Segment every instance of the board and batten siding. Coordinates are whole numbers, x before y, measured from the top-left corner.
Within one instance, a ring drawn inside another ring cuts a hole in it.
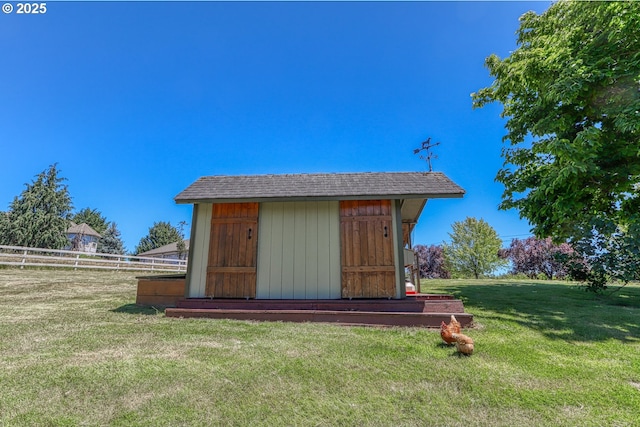
[[[327,201],[311,202],[270,202],[260,204],[258,250],[257,281],[256,298],[261,299],[340,299],[341,293],[339,215],[339,205],[337,201]]]
[[[189,260],[189,273],[187,277],[187,287],[186,296],[190,298],[199,298],[205,296],[207,273],[207,268],[211,227],[212,204],[208,203],[206,204],[195,204],[190,241]]]

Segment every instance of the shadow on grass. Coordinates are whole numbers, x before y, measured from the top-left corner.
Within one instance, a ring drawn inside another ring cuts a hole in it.
[[[164,313],[166,307],[162,306],[155,307],[153,306],[146,306],[134,304],[127,304],[109,311],[117,313],[135,314],[150,315],[156,315],[160,313]]]
[[[477,284],[468,282],[459,285],[445,286],[446,290],[464,301],[465,310],[475,314],[474,310],[478,311],[480,323],[482,318],[510,322],[515,322],[521,326],[534,329],[551,338],[575,342],[604,341],[611,339],[627,342],[640,340],[640,286],[628,286],[611,295],[598,295],[586,292],[583,287],[559,282],[529,281],[499,282],[485,281]]]

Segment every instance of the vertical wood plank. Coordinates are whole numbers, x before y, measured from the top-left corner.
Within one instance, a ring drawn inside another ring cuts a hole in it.
[[[374,256],[376,261],[376,265],[384,265],[384,250],[385,242],[388,238],[388,227],[387,230],[387,237],[385,237],[385,221],[376,221],[373,225],[374,229],[373,237],[374,241],[374,249],[375,253]]]
[[[329,269],[331,273],[331,283],[328,298],[341,298],[341,263],[340,230],[339,201],[329,203],[330,234],[329,232],[330,240],[329,245],[330,249],[329,260]]]
[[[215,264],[217,255],[217,243],[219,239],[219,227],[211,223],[210,229],[209,252],[208,250],[207,265],[209,266]]]
[[[283,203],[275,203],[273,210],[274,216],[272,226],[272,231],[271,235],[272,239],[270,249],[272,252],[272,262],[270,270],[270,298],[281,298],[282,292],[282,252],[283,216]]]
[[[318,240],[320,231],[318,227],[318,217],[319,215],[317,205],[316,203],[308,205],[306,212],[306,236],[305,240],[309,243],[306,248],[306,264],[305,283],[310,286],[305,286],[305,298],[313,298],[313,295],[317,295],[318,278],[318,249]]]
[[[295,287],[293,269],[294,262],[295,220],[295,206],[288,203],[283,203],[282,217],[283,219],[282,244],[282,269],[282,298],[291,299],[295,298],[294,291]]]
[[[349,266],[363,265],[361,256],[362,250],[362,242],[360,234],[360,222],[356,221],[350,221],[349,224],[352,229],[352,245],[353,255],[351,260]]]
[[[294,298],[299,299],[305,298],[306,290],[306,247],[307,249],[306,230],[307,225],[306,216],[307,203],[303,202],[297,202],[293,205],[294,213],[294,253],[293,274],[295,286],[294,293]]]
[[[251,252],[248,248],[252,243],[251,239],[248,238],[248,230],[253,226],[250,224],[240,223],[242,224],[234,224],[234,227],[237,227],[238,233],[236,237],[237,241],[237,246],[238,266],[251,266]]]
[[[363,214],[367,216],[371,216],[375,215],[375,203],[372,203],[363,201],[363,207],[366,213]]]
[[[331,230],[329,202],[324,202],[317,202],[314,204],[317,211],[317,226],[318,230],[317,247],[318,267],[317,282],[318,286],[312,287],[311,289],[307,288],[307,298],[330,298],[331,277],[330,264],[330,234]]]
[[[343,220],[340,224],[340,237],[341,259],[341,264],[345,266],[352,265],[353,253],[354,248],[353,245],[353,236],[352,223]]]
[[[394,260],[393,237],[393,227],[391,221],[383,221],[383,226],[386,226],[388,231],[388,236],[385,240],[383,247],[383,265],[394,265]]]
[[[261,210],[259,220],[260,237],[258,241],[258,252],[260,255],[260,261],[257,266],[256,292],[256,298],[261,299],[268,299],[270,292],[270,267],[272,263],[271,244],[272,225],[274,217],[272,213],[273,207],[273,203],[265,203],[261,205]]]
[[[207,203],[194,205],[194,217],[192,221],[192,226],[189,256],[190,270],[186,280],[185,296],[193,298],[204,297],[206,293],[207,267],[209,265],[212,205]]]
[[[373,264],[370,259],[369,242],[371,236],[369,228],[370,221],[358,221],[360,244],[360,265],[369,266]]]

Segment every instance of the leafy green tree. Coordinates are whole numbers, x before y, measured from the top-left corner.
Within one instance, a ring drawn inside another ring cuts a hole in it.
[[[608,255],[633,255],[633,245],[638,246],[640,215],[640,2],[625,1],[607,2],[558,1],[541,15],[529,11],[521,17],[517,38],[518,48],[505,60],[491,54],[485,63],[494,79],[492,85],[472,94],[474,108],[498,101],[503,105],[502,117],[507,117],[504,141],[508,143],[503,150],[504,165],[495,178],[505,186],[501,209],[515,208],[532,224],[534,233],[541,238],[552,236],[558,241],[567,239],[590,255],[591,267],[604,268],[605,276],[625,280],[635,275],[619,268],[607,268],[594,242],[601,242]]]
[[[508,261],[499,257],[499,252],[501,248],[501,240],[495,230],[485,220],[468,217],[463,222],[454,222],[452,226],[453,232],[449,233],[451,244],[444,243],[443,247],[446,270],[450,272],[453,277],[473,277],[477,279],[488,275],[497,269],[507,265]]]
[[[87,207],[77,212],[71,219],[74,223],[79,224],[85,223],[88,225],[98,233],[102,235],[107,229],[109,224],[106,217],[102,216],[101,212],[96,209],[92,209]]]
[[[141,239],[135,250],[136,255],[171,243],[178,242],[178,249],[179,251],[181,242],[184,249],[184,237],[183,233],[180,229],[173,226],[168,222],[155,222],[153,226],[149,230],[148,234]]]
[[[71,199],[67,186],[62,184],[66,179],[59,176],[59,171],[54,163],[48,170],[41,172],[31,184],[26,184],[26,189],[11,204],[5,218],[0,221],[0,241],[5,244],[19,246],[56,249],[64,248],[69,243],[66,233],[72,208]]]
[[[97,252],[101,253],[114,254],[125,254],[126,250],[124,246],[124,243],[121,238],[121,233],[117,228],[117,224],[111,221],[105,231],[101,233],[101,237],[98,241]]]
[[[624,230],[607,220],[596,219],[589,223],[591,227],[584,230],[580,238],[572,242],[577,254],[567,254],[562,258],[571,277],[576,280],[587,282],[587,290],[598,292],[605,290],[611,282],[618,281],[625,284],[631,281],[640,279],[640,222],[636,222]]]

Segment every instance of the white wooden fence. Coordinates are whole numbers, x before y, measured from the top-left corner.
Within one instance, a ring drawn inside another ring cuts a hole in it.
[[[27,267],[40,267],[86,269],[97,269],[127,271],[170,272],[186,272],[187,260],[182,260],[107,254],[78,252],[74,251],[31,248],[0,245],[0,265]]]

